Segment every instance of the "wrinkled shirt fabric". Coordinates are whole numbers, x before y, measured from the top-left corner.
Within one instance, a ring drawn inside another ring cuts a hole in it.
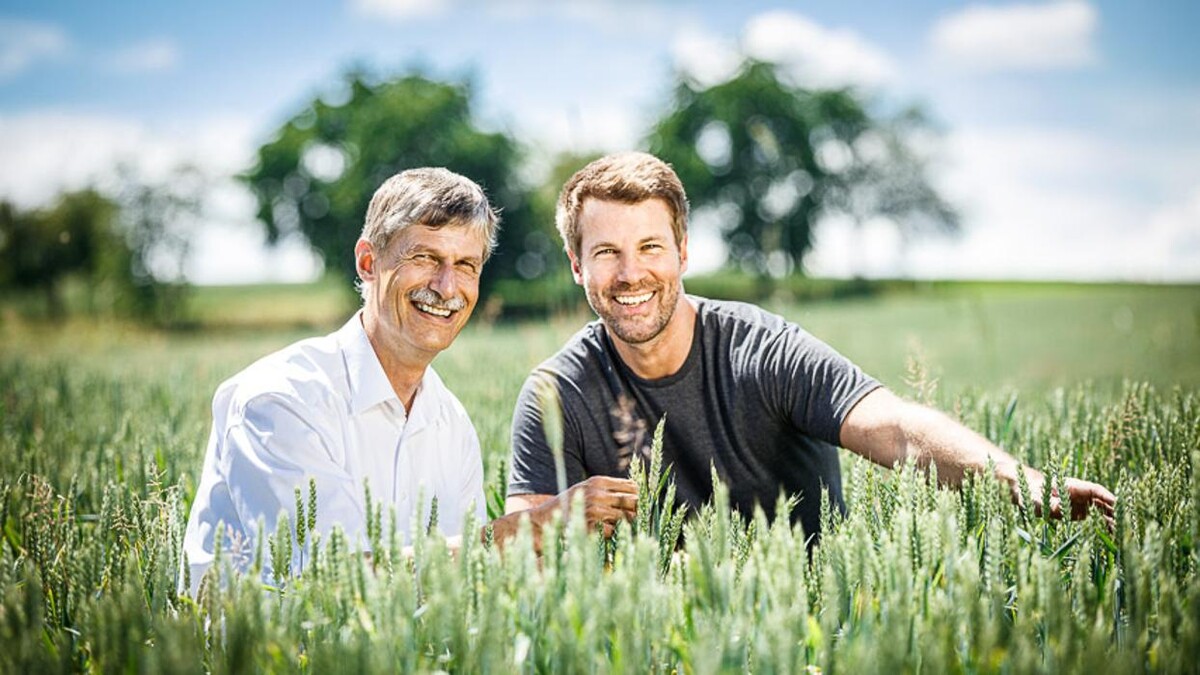
[[[218,526],[223,528],[221,547],[237,569],[245,571],[255,559],[258,533],[273,537],[280,515],[286,513],[294,532],[296,521],[296,488],[308,511],[310,478],[315,481],[317,496],[316,530],[326,542],[335,526],[342,528],[351,547],[368,552],[366,489],[374,506],[382,506],[382,526],[387,532],[394,512],[401,540],[407,544],[412,528],[427,526],[432,499],[437,498],[437,527],[444,536],[459,534],[469,513],[482,525],[485,517],[480,446],[475,429],[462,405],[431,367],[427,367],[409,413],[395,394],[363,328],[360,311],[335,333],[301,341],[259,360],[219,386],[212,403],[213,426],[183,542],[193,595],[213,560]],[[308,551],[295,550],[292,557],[292,572],[297,574]],[[263,554],[263,579],[273,579],[270,556]]]

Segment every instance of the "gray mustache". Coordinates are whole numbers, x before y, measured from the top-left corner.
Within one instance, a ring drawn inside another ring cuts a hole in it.
[[[438,309],[442,309],[452,311],[458,311],[465,308],[466,303],[461,297],[456,297],[448,299],[444,298],[437,292],[429,288],[420,288],[409,293],[409,299],[415,302],[431,306]]]

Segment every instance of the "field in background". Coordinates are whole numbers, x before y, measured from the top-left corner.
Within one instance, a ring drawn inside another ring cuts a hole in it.
[[[870,285],[864,293],[840,299],[774,300],[762,304],[798,323],[892,386],[901,385],[909,356],[921,357],[949,388],[1008,386],[1041,389],[1090,379],[1107,386],[1127,377],[1160,385],[1200,385],[1200,286],[1045,284],[1032,283],[884,282]],[[0,302],[0,342],[8,358],[73,361],[76,367],[154,372],[185,368],[232,373],[258,356],[301,337],[335,330],[352,312],[353,296],[335,279],[311,284],[197,288],[191,302],[192,329],[159,331],[117,321],[74,318],[61,325],[24,321]],[[440,359],[465,366],[473,359],[517,361],[522,372],[551,354],[566,337],[593,317],[583,308],[546,319],[489,323],[479,309],[458,342]],[[743,296],[742,288],[726,293],[709,278],[688,283],[711,297]]]

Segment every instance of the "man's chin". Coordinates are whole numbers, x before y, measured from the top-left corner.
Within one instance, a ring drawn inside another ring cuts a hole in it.
[[[607,330],[618,339],[626,344],[637,345],[651,341],[661,333],[665,325],[661,326],[651,325],[641,325],[628,321],[614,320],[609,316],[603,320]]]

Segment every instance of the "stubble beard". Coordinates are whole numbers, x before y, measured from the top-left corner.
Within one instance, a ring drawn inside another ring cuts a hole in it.
[[[657,314],[650,317],[650,322],[622,319],[615,313],[607,309],[612,306],[621,307],[611,296],[617,293],[630,294],[636,289],[622,287],[606,290],[603,298],[597,298],[591,292],[587,293],[589,303],[609,332],[624,343],[638,345],[648,342],[660,335],[672,319],[678,303],[679,295],[678,283],[651,289],[642,288],[641,291],[654,290],[656,295],[649,301],[657,306]]]

